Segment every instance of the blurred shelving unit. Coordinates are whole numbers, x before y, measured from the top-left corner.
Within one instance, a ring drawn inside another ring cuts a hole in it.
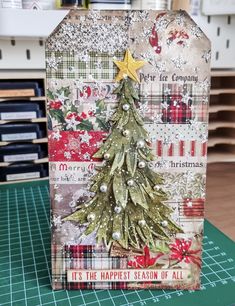
[[[235,162],[235,70],[212,70],[211,81],[211,93],[210,97],[209,120],[209,130],[208,153],[208,162]]]
[[[30,179],[45,179],[45,173],[48,173],[48,169],[47,130],[46,105],[45,88],[45,71],[19,71],[9,70],[7,71],[2,71],[0,75],[0,84],[7,81],[12,83],[17,82],[34,82],[40,84],[43,95],[27,97],[19,95],[10,97],[4,97],[4,93],[1,93],[0,103],[9,103],[10,106],[12,101],[16,101],[19,105],[27,103],[38,103],[43,114],[36,118],[29,119],[21,118],[22,119],[17,118],[17,112],[14,113],[14,103],[9,109],[15,115],[9,119],[0,120],[0,126],[3,127],[9,124],[14,124],[17,128],[17,124],[23,124],[26,126],[30,123],[36,123],[42,133],[43,137],[38,137],[34,139],[21,139],[21,131],[16,130],[16,134],[18,135],[18,139],[0,139],[0,148],[14,145],[16,149],[23,144],[39,144],[40,152],[36,154],[36,159],[34,159],[36,153],[28,154],[29,158],[26,158],[21,152],[21,155],[16,153],[11,155],[3,155],[3,159],[0,163],[0,168],[2,172],[12,165],[18,165],[23,163],[26,165],[41,165],[43,171],[36,171],[30,170],[32,174]],[[28,171],[22,172],[15,175],[16,180],[11,174],[6,176],[5,180],[10,182],[15,181],[27,180]]]
[[[45,93],[46,89],[45,76],[45,66],[44,41],[68,13],[68,10],[50,10],[52,11],[40,10],[1,9],[0,9],[0,82],[7,82],[30,81],[39,83],[43,93],[43,95],[26,97],[17,94],[16,96],[1,96],[0,102],[7,103],[12,101],[34,103],[38,103],[43,111],[43,115],[36,118],[28,119],[6,118],[0,119],[0,124],[2,127],[8,124],[16,124],[21,123],[26,124],[37,124],[42,132],[42,137],[38,137],[34,139],[24,140],[19,139],[13,141],[10,139],[0,141],[0,147],[5,147],[20,144],[35,144],[42,149],[43,154],[39,154],[34,160],[35,154],[29,154],[30,158],[22,157],[22,161],[19,161],[19,155],[9,156],[4,161],[4,155],[0,164],[0,168],[3,172],[9,167],[23,163],[38,167],[42,167],[44,173],[39,175],[36,170],[30,177],[30,173],[23,173],[22,176],[18,175],[9,175],[9,182],[45,179],[44,175],[48,171],[47,127],[46,108],[46,100]],[[1,185],[5,182],[0,182]]]

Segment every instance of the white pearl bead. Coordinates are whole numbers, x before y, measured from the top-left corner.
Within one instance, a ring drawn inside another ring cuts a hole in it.
[[[139,220],[138,223],[139,226],[144,227],[146,225],[146,221],[144,220]]]
[[[152,188],[157,191],[160,190],[161,186],[157,185],[156,185]]]
[[[167,227],[168,226],[168,222],[169,221],[165,220],[161,222],[161,224],[163,227]]]
[[[144,140],[139,140],[138,142],[137,140],[136,146],[137,144],[137,148],[142,148],[146,145],[145,144]]]
[[[96,217],[94,213],[91,213],[87,215],[87,221],[91,222],[95,220],[95,216]]]
[[[107,160],[111,159],[110,158],[110,154],[109,153],[105,153],[104,155],[104,159]]]
[[[120,232],[114,232],[112,235],[113,240],[120,240],[121,236]]]
[[[133,179],[130,179],[127,181],[127,185],[131,187],[134,186],[134,182],[135,183]]]
[[[114,209],[115,213],[119,214],[121,211],[122,210],[120,206],[115,206]]]
[[[107,192],[107,185],[106,184],[102,184],[100,187],[100,191],[104,193]]]
[[[77,206],[75,205],[77,205],[75,200],[72,200],[69,204],[70,207],[73,208]]]
[[[124,111],[128,111],[130,109],[130,105],[128,104],[124,104],[122,107],[122,108]]]
[[[140,168],[144,168],[146,165],[147,164],[143,161],[140,161],[138,164],[139,169]]]
[[[122,132],[123,136],[128,137],[130,133],[130,131],[129,130],[125,130]]]

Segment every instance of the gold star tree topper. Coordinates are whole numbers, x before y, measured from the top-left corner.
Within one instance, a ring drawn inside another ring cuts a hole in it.
[[[125,55],[124,60],[123,62],[114,60],[114,62],[118,67],[120,70],[118,74],[115,79],[117,82],[127,77],[128,76],[136,82],[140,83],[136,70],[140,69],[140,68],[146,64],[146,62],[144,61],[139,61],[134,59],[131,54],[129,50],[130,49],[127,49]]]

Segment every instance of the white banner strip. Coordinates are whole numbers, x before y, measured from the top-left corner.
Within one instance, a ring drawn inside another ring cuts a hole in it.
[[[186,280],[189,276],[191,270],[181,269],[163,269],[159,270],[155,269],[124,269],[102,270],[80,270],[74,269],[72,270],[67,270],[67,281],[70,282],[129,282],[152,281],[182,281]]]

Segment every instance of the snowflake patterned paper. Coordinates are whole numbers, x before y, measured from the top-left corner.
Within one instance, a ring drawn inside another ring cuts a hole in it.
[[[156,11],[86,11],[72,10],[46,41],[46,55],[50,181],[52,241],[52,289],[200,289],[200,280],[205,194],[209,92],[210,88],[210,43],[202,31],[185,12]]]

